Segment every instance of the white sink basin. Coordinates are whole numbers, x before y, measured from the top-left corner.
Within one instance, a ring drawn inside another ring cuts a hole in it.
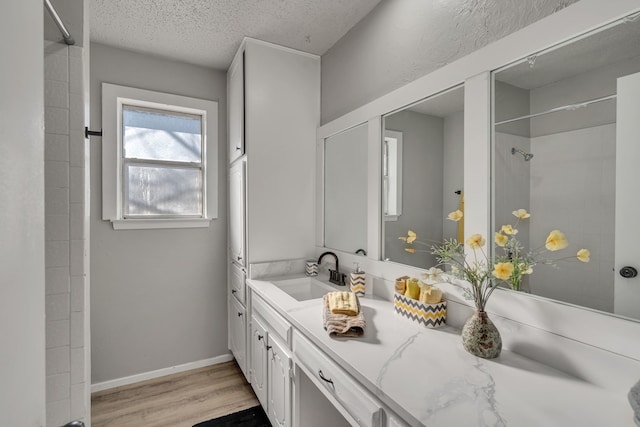
[[[303,277],[299,278],[273,281],[273,284],[298,301],[320,298],[327,293],[337,289],[316,279],[311,277]]]

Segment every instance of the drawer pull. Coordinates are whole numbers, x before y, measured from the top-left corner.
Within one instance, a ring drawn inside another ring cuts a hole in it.
[[[263,335],[258,335],[258,340],[262,340],[264,338]]]
[[[322,380],[333,385],[334,385],[333,381],[330,379],[328,379],[326,378],[321,370],[319,370],[318,373],[319,376],[321,380]]]

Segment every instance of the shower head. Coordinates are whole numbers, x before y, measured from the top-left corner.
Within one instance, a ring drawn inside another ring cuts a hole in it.
[[[531,160],[534,156],[533,154],[529,153],[527,153],[521,150],[514,147],[512,147],[511,152],[512,155],[515,155],[517,153],[521,154],[523,157],[525,161],[527,161]]]

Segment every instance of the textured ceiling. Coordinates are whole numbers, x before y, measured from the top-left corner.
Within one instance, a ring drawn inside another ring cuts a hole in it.
[[[135,51],[171,58],[180,61],[220,69],[227,69],[244,36],[248,36],[311,53],[322,55],[378,4],[381,0],[90,0],[90,17],[91,41]]]

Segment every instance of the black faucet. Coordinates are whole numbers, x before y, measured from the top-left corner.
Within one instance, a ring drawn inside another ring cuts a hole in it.
[[[329,273],[330,277],[329,280],[330,282],[340,286],[345,286],[346,274],[341,274],[339,271],[339,261],[337,255],[330,251],[322,253],[318,259],[318,264],[319,266],[324,256],[329,255],[333,256],[335,260],[336,267],[335,271],[330,269],[329,268]]]
[[[359,249],[355,251],[355,255],[356,254],[362,253],[362,255],[367,256],[367,254],[366,250],[362,249]]]

